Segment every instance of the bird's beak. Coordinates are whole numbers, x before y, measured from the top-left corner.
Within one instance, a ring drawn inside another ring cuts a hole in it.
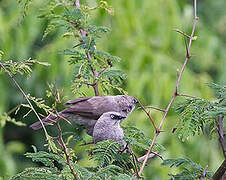
[[[121,117],[120,121],[119,119],[120,123],[127,117],[125,116],[121,116]]]

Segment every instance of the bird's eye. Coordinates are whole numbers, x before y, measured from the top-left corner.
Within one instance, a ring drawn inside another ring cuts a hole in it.
[[[138,100],[134,99],[133,98],[133,103],[136,104],[138,103]]]
[[[111,119],[115,119],[116,118],[115,115],[112,114],[110,115]]]

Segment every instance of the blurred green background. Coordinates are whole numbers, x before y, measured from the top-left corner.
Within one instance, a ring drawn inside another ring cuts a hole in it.
[[[99,25],[105,25],[111,28],[112,32],[99,41],[98,48],[103,49],[114,55],[121,57],[122,61],[116,65],[128,75],[124,87],[130,95],[137,97],[144,105],[151,105],[163,108],[167,106],[174,90],[177,73],[183,63],[185,56],[184,39],[172,29],[179,29],[187,33],[191,33],[193,13],[192,2],[187,0],[161,0],[157,1],[139,0],[115,0],[108,3],[115,9],[115,15],[111,16],[101,9],[94,14],[93,23]],[[47,22],[37,17],[41,8],[45,5],[45,1],[33,0],[25,17],[22,17],[22,10],[15,0],[0,0],[0,50],[5,51],[4,59],[22,60],[30,57],[51,63],[50,67],[35,66],[31,77],[15,76],[17,80],[27,93],[37,97],[44,97],[47,87],[47,83],[56,83],[58,87],[64,89],[64,94],[69,100],[75,97],[70,88],[73,68],[68,63],[68,57],[61,55],[60,51],[72,46],[70,39],[63,38],[59,32],[52,33],[44,41],[42,38]],[[196,34],[198,38],[193,43],[191,52],[194,57],[190,61],[184,74],[179,88],[180,92],[208,99],[213,99],[213,93],[204,83],[211,82],[226,84],[226,53],[225,49],[226,41],[226,1],[222,0],[215,1],[211,0],[198,0],[198,12],[199,20]],[[184,142],[180,141],[176,135],[171,133],[172,128],[176,126],[179,118],[175,110],[171,109],[163,128],[165,132],[160,135],[157,141],[166,147],[166,151],[161,154],[165,158],[188,157],[205,167],[208,164],[210,170],[215,171],[222,161],[223,157],[216,139],[210,139],[204,135],[196,136]],[[34,132],[27,127],[17,127],[9,122],[4,128],[0,128],[0,176],[7,178],[21,171],[26,167],[34,166],[30,160],[25,158],[23,154],[28,151],[32,151],[31,145],[35,145],[40,149],[44,149],[45,138],[42,131]],[[0,72],[0,113],[7,112],[24,100],[21,94],[4,72]],[[148,137],[153,138],[154,131],[150,122],[143,112],[136,110],[123,125],[131,125],[143,130]],[[163,167],[160,159],[153,159],[145,169],[145,176],[149,179],[167,179],[169,174],[177,170]],[[15,118],[29,125],[37,120],[31,113],[27,118],[23,117],[27,110],[22,109]],[[79,148],[79,156],[83,165],[87,165],[88,161],[83,149]],[[162,114],[155,111],[150,111],[156,123],[160,122]],[[96,3],[91,0],[87,2],[92,6]]]

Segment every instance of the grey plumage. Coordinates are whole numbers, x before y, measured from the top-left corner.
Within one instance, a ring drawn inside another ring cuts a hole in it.
[[[46,118],[42,120],[43,124],[46,125],[53,124],[57,122],[60,118],[59,117],[62,117],[71,120],[75,121],[77,124],[84,125],[86,129],[88,134],[92,136],[93,134],[93,128],[97,121],[103,113],[108,112],[118,112],[123,116],[127,117],[129,113],[131,113],[134,109],[137,102],[138,102],[134,97],[125,95],[119,95],[115,96],[101,96],[87,97],[79,98],[66,102],[65,105],[71,106],[67,108],[60,112],[58,117],[52,115],[47,116]],[[42,128],[41,123],[38,121],[30,126],[32,129],[37,130],[41,128]]]
[[[120,125],[121,121],[126,118],[126,116],[122,116],[119,112],[106,112],[100,117],[94,127],[93,132],[93,139],[94,143],[96,143],[100,141],[107,140],[111,139],[121,143],[125,146],[125,142],[123,140],[124,134],[123,130]]]

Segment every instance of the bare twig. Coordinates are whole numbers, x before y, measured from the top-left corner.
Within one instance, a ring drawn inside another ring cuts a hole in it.
[[[140,177],[142,173],[147,162],[149,155],[151,152],[158,136],[160,133],[160,131],[166,119],[166,117],[175,99],[178,94],[178,89],[183,73],[188,62],[191,57],[190,55],[190,51],[192,42],[194,35],[194,34],[198,20],[197,13],[197,7],[196,9],[197,4],[197,0],[194,0],[194,19],[192,31],[189,40],[189,44],[188,44],[186,57],[183,65],[178,76],[175,89],[172,97],[166,109],[162,119],[159,125],[158,129],[157,129],[151,144],[146,154],[145,160],[144,160],[139,172]]]
[[[182,35],[185,37],[189,38],[190,40],[190,36],[188,35],[182,31],[178,29],[173,29],[173,30]]]
[[[72,125],[70,121],[64,117],[58,114],[57,115],[57,116],[65,121],[69,124]]]
[[[222,149],[223,154],[226,160],[226,146],[224,137],[223,132],[223,120],[224,116],[219,116],[218,118],[218,122],[217,129],[219,137],[219,141]]]
[[[189,95],[183,94],[180,93],[180,95],[178,92],[177,96],[187,97],[190,98],[194,98],[192,99],[196,98],[197,98],[197,97]]]
[[[150,115],[150,113],[146,111],[145,107],[142,105],[140,101],[139,100],[140,107],[146,114],[149,118],[152,123],[152,124],[156,131],[157,129],[157,128],[154,122],[154,121]]]
[[[57,139],[58,139],[58,142],[62,149],[62,150],[64,153],[66,157],[66,162],[70,169],[72,174],[73,175],[75,180],[79,180],[78,176],[75,172],[72,166],[71,167],[70,157],[67,151],[67,148],[63,140],[62,136],[62,132],[61,128],[59,124],[59,122],[56,123],[59,133],[59,135]]]
[[[222,162],[221,166],[220,166],[212,177],[212,180],[220,180],[222,178],[226,171],[226,159]]]
[[[138,180],[140,177],[138,173],[138,168],[137,163],[138,161],[133,151],[128,147],[129,150],[133,160],[133,163],[135,167],[135,173]]]
[[[148,109],[153,109],[161,112],[165,112],[165,110],[157,107],[151,106],[143,106],[143,108]],[[140,107],[136,108],[139,109],[143,109]]]
[[[161,159],[163,160],[163,157],[159,154],[156,152],[151,152],[149,155],[148,159],[155,158],[153,157],[157,156]],[[138,158],[138,162],[141,163],[145,160],[146,156],[145,154],[144,156],[142,156]]]
[[[0,61],[0,65],[2,68],[8,75],[12,80],[17,87],[20,91],[28,103],[30,107],[35,114],[38,119],[40,122],[43,128],[46,138],[47,140],[49,136],[45,127],[40,117],[34,108],[28,97],[20,86],[11,74],[4,66]]]
[[[98,83],[98,79],[99,73],[95,70],[97,69],[94,69],[91,63],[92,59],[89,49],[86,53],[86,55],[90,64],[90,67],[94,77],[94,81],[91,86],[92,86],[94,90],[95,96],[99,96]],[[85,30],[81,29],[79,29],[81,36],[86,37],[84,36],[88,36],[87,32]],[[78,0],[76,0],[74,4],[76,7],[76,8],[80,9],[80,1]],[[78,24],[74,23],[76,22],[70,21],[69,22],[77,28],[79,28]],[[89,85],[88,83],[87,85]]]

